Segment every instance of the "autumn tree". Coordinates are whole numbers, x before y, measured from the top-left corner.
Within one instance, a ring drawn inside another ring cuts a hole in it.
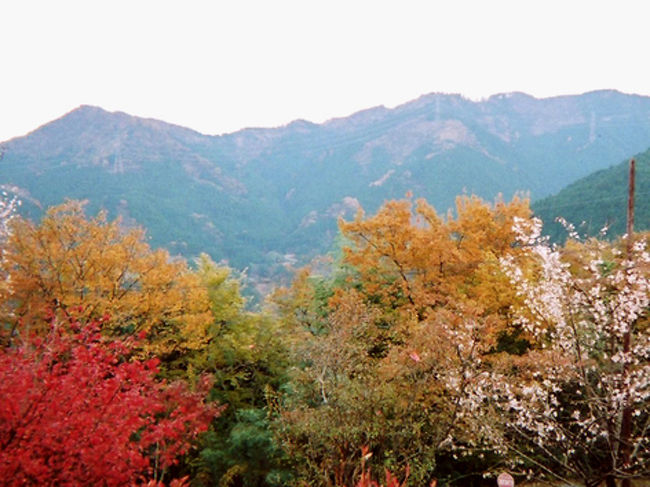
[[[10,291],[1,304],[2,336],[5,343],[22,339],[44,327],[43,316],[52,311],[78,309],[78,319],[88,322],[108,314],[112,319],[104,325],[104,332],[116,336],[134,333],[145,333],[148,339],[145,346],[149,353],[157,354],[167,361],[175,360],[189,350],[200,349],[207,342],[207,328],[211,322],[208,297],[198,278],[189,271],[184,261],[171,258],[165,250],[151,250],[145,240],[144,231],[138,228],[124,229],[119,220],[108,221],[104,212],[92,218],[86,218],[82,202],[70,201],[47,211],[39,225],[20,217],[11,222],[11,232],[6,243],[1,272],[9,276]]]
[[[505,418],[505,444],[520,458],[535,465],[539,473],[555,479],[581,479],[585,486],[592,487],[606,481],[608,486],[614,486],[617,478],[629,484],[631,479],[647,477],[650,473],[650,342],[648,310],[650,299],[650,255],[647,250],[647,236],[638,238],[633,244],[613,244],[593,239],[583,243],[571,241],[563,248],[554,248],[539,236],[541,222],[517,222],[520,244],[535,265],[524,268],[513,258],[506,258],[503,263],[523,300],[516,317],[531,338],[531,350],[511,364],[518,368],[518,382],[510,382],[494,371],[492,378],[500,403],[501,417]]]
[[[214,263],[206,254],[197,259],[195,273],[207,292],[213,319],[208,332],[211,340],[200,350],[194,353],[190,364],[193,370],[208,372],[215,378],[210,396],[229,407],[215,420],[210,431],[201,438],[199,456],[193,463],[194,483],[198,485],[247,486],[285,485],[288,473],[284,465],[282,448],[276,441],[269,426],[267,395],[278,390],[286,381],[288,362],[287,344],[291,338],[291,328],[264,312],[254,312],[247,310],[240,290],[241,282],[228,267]]]
[[[481,311],[490,314],[506,310],[513,296],[508,282],[499,268],[499,258],[518,251],[513,245],[515,234],[512,228],[513,218],[530,218],[527,200],[516,198],[508,204],[498,199],[492,207],[476,197],[458,197],[455,216],[450,210],[445,220],[424,200],[418,200],[414,213],[409,200],[387,202],[374,217],[364,219],[361,212],[353,222],[341,222],[342,233],[354,244],[345,249],[346,261],[354,266],[361,275],[360,282],[366,295],[382,304],[384,308],[394,309],[408,320],[422,321],[441,307],[454,308],[465,305],[480,307]]]
[[[491,409],[482,408],[487,394],[485,372],[501,353],[519,353],[527,347],[521,328],[512,324],[512,304],[518,299],[509,278],[501,269],[500,259],[520,253],[513,225],[516,218],[530,218],[527,201],[515,199],[509,204],[498,200],[492,207],[476,198],[458,198],[456,212],[442,218],[423,200],[414,208],[409,200],[387,202],[373,217],[365,218],[361,212],[353,222],[340,222],[341,231],[351,244],[345,249],[345,262],[350,268],[345,279],[332,285],[322,316],[323,302],[309,305],[309,300],[327,294],[316,290],[323,285],[304,276],[281,298],[280,307],[287,319],[303,324],[309,338],[296,343],[295,394],[279,398],[280,421],[277,428],[291,454],[301,459],[302,474],[316,485],[350,485],[358,473],[359,445],[369,445],[378,464],[402,473],[409,463],[413,482],[426,484],[435,476],[437,460],[446,453],[450,458],[460,452],[480,455],[493,440]]]
[[[26,337],[17,346],[0,349],[0,485],[133,485],[151,478],[161,480],[166,469],[188,450],[199,432],[206,430],[212,419],[222,408],[203,402],[211,383],[206,378],[199,381],[195,390],[190,392],[185,382],[167,382],[156,379],[158,359],[144,361],[129,359],[135,339],[109,339],[98,332],[106,323],[82,323],[73,319],[69,321],[50,316],[45,334]]]

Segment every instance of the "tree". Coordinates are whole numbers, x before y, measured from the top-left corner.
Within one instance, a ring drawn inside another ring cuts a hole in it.
[[[331,293],[322,293],[323,284],[300,275],[293,289],[281,294],[280,308],[287,320],[303,325],[307,338],[296,342],[293,393],[280,397],[278,431],[290,455],[299,461],[300,473],[313,485],[350,485],[358,474],[358,445],[367,445],[381,465],[403,474],[407,464],[411,467],[411,479],[417,484],[427,484],[435,474],[440,455],[479,454],[494,440],[492,410],[483,408],[487,391],[486,373],[503,352],[519,353],[526,343],[518,338],[521,329],[511,326],[512,306],[517,299],[512,285],[500,266],[500,258],[519,255],[513,224],[516,218],[530,218],[527,202],[517,199],[508,204],[498,201],[492,207],[475,198],[459,198],[456,213],[443,220],[425,201],[419,201],[414,212],[409,201],[388,201],[375,216],[364,218],[361,212],[353,222],[341,222],[341,231],[351,244],[345,251],[345,263],[353,269],[346,280],[331,285]]]
[[[194,353],[190,362],[193,369],[210,372],[214,379],[211,396],[229,407],[214,423],[212,429],[201,438],[199,460],[193,463],[197,469],[194,477],[196,485],[249,486],[284,485],[288,474],[283,464],[283,448],[276,442],[269,425],[266,396],[279,389],[286,380],[288,361],[287,345],[290,329],[279,321],[262,312],[254,313],[245,309],[239,281],[227,267],[217,265],[205,254],[197,260],[197,274],[209,297],[213,320],[209,330],[210,341],[203,349]]]
[[[387,202],[372,218],[364,219],[361,212],[353,222],[341,222],[341,231],[353,244],[345,249],[345,261],[359,271],[361,285],[365,296],[382,304],[385,309],[391,309],[407,322],[415,320],[420,322],[443,307],[450,309],[466,305],[479,307],[482,313],[496,316],[506,314],[513,297],[510,283],[499,267],[499,258],[519,251],[513,244],[516,236],[512,227],[515,218],[530,219],[529,201],[516,198],[508,204],[498,199],[492,207],[476,197],[458,197],[455,217],[450,211],[445,222],[425,200],[418,200],[414,213],[408,200]]]
[[[124,485],[146,480],[150,476],[160,480],[166,469],[187,451],[199,432],[206,430],[210,422],[223,409],[203,402],[211,381],[206,379],[200,380],[195,391],[190,391],[184,382],[170,383],[156,379],[158,360],[127,360],[135,343],[133,339],[107,339],[98,332],[107,323],[95,322],[61,321],[52,315],[48,324],[48,332],[42,337],[28,336],[17,346],[0,350],[0,485]]]
[[[0,197],[0,302],[4,302],[9,294],[10,286],[8,276],[4,270],[5,249],[6,241],[10,234],[10,223],[16,215],[16,208],[19,206],[20,202],[16,197],[10,198],[8,194],[3,191]],[[2,157],[2,152],[0,152],[0,160]]]
[[[497,393],[501,399],[500,409],[505,419],[506,443],[518,456],[534,463],[548,476],[558,478],[580,478],[586,486],[597,486],[605,479],[609,487],[615,485],[615,479],[631,479],[650,476],[650,339],[648,313],[650,298],[650,255],[647,250],[647,235],[625,249],[621,242],[614,245],[593,239],[583,243],[572,241],[563,248],[550,247],[546,241],[539,238],[540,222],[518,222],[519,240],[527,255],[537,265],[524,268],[515,259],[505,258],[504,265],[523,300],[517,318],[530,337],[532,349],[526,354],[509,364],[518,368],[519,381],[513,383],[496,373],[493,377]]]
[[[9,234],[9,223],[15,216],[16,208],[19,206],[20,202],[15,196],[10,198],[4,190],[0,197],[0,243],[3,243]]]
[[[207,342],[207,328],[211,322],[208,297],[198,278],[189,271],[184,261],[171,258],[166,251],[150,249],[145,240],[144,232],[138,228],[127,230],[121,227],[119,220],[108,222],[105,212],[89,219],[84,215],[83,202],[69,201],[61,205],[50,208],[39,225],[21,218],[12,221],[0,272],[10,276],[11,288],[1,304],[2,336],[5,342],[23,339],[33,332],[47,332],[43,317],[51,310],[78,309],[77,317],[83,321],[92,321],[109,313],[111,321],[103,323],[103,331],[114,336],[142,333],[147,334],[146,353],[159,355],[165,361],[174,361],[188,351],[201,348]]]

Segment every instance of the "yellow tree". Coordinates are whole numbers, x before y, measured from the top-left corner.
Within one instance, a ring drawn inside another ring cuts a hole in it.
[[[505,316],[515,295],[508,279],[500,268],[500,258],[519,253],[513,223],[516,218],[529,219],[530,213],[527,200],[515,198],[509,204],[497,199],[494,205],[488,205],[476,197],[458,197],[455,216],[450,212],[444,220],[423,200],[419,200],[414,212],[409,200],[387,202],[372,218],[364,218],[361,212],[353,222],[340,222],[342,232],[353,244],[345,250],[345,260],[359,271],[361,284],[366,295],[394,315],[403,323],[427,321],[441,308],[462,310],[465,314],[469,309],[481,316]]]
[[[154,353],[168,360],[173,360],[186,351],[199,349],[208,339],[207,331],[212,319],[207,292],[197,276],[189,271],[184,261],[171,258],[166,251],[150,249],[142,229],[123,229],[118,220],[109,221],[103,211],[93,218],[86,218],[83,202],[69,201],[47,211],[39,225],[20,217],[12,221],[2,263],[2,273],[9,276],[9,294],[0,306],[4,341],[14,340],[32,332],[39,332],[48,313],[73,313],[80,322],[110,316],[103,332],[118,335],[134,333],[147,335],[147,353]]]

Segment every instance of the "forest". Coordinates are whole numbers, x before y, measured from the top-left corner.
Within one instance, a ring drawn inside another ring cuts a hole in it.
[[[372,215],[359,210],[353,219],[340,219],[336,250],[296,272],[291,286],[278,287],[258,309],[247,307],[240,277],[205,254],[189,262],[148,245],[145,230],[109,219],[106,213],[88,214],[82,202],[71,200],[48,209],[39,223],[17,215],[18,200],[4,196],[0,208],[0,485],[282,486],[363,487],[495,485],[498,473],[511,472],[518,484],[547,481],[555,485],[632,486],[650,479],[650,272],[649,233],[636,233],[614,240],[579,236],[573,229],[563,245],[549,243],[525,198],[487,202],[473,196],[457,197],[455,211],[440,215],[428,202],[407,196],[386,202]]]

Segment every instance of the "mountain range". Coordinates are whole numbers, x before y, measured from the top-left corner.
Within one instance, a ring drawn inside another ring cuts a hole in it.
[[[299,120],[279,128],[253,128],[218,136],[205,135],[183,127],[84,105],[28,134],[1,144],[4,156],[0,162],[0,187],[18,194],[23,201],[22,213],[37,219],[45,208],[69,198],[88,200],[89,213],[105,207],[111,217],[120,215],[126,224],[144,225],[154,246],[164,246],[173,253],[191,257],[204,252],[239,269],[246,267],[259,283],[330,248],[337,234],[337,218],[352,218],[359,208],[373,213],[385,200],[404,197],[407,192],[425,198],[442,213],[452,206],[457,194],[476,194],[490,201],[500,193],[506,198],[523,191],[534,201],[548,196],[579,179],[650,147],[650,98],[613,91],[597,91],[580,95],[538,99],[522,93],[500,94],[481,101],[468,100],[459,95],[431,94],[394,108],[376,107],[320,124]]]

